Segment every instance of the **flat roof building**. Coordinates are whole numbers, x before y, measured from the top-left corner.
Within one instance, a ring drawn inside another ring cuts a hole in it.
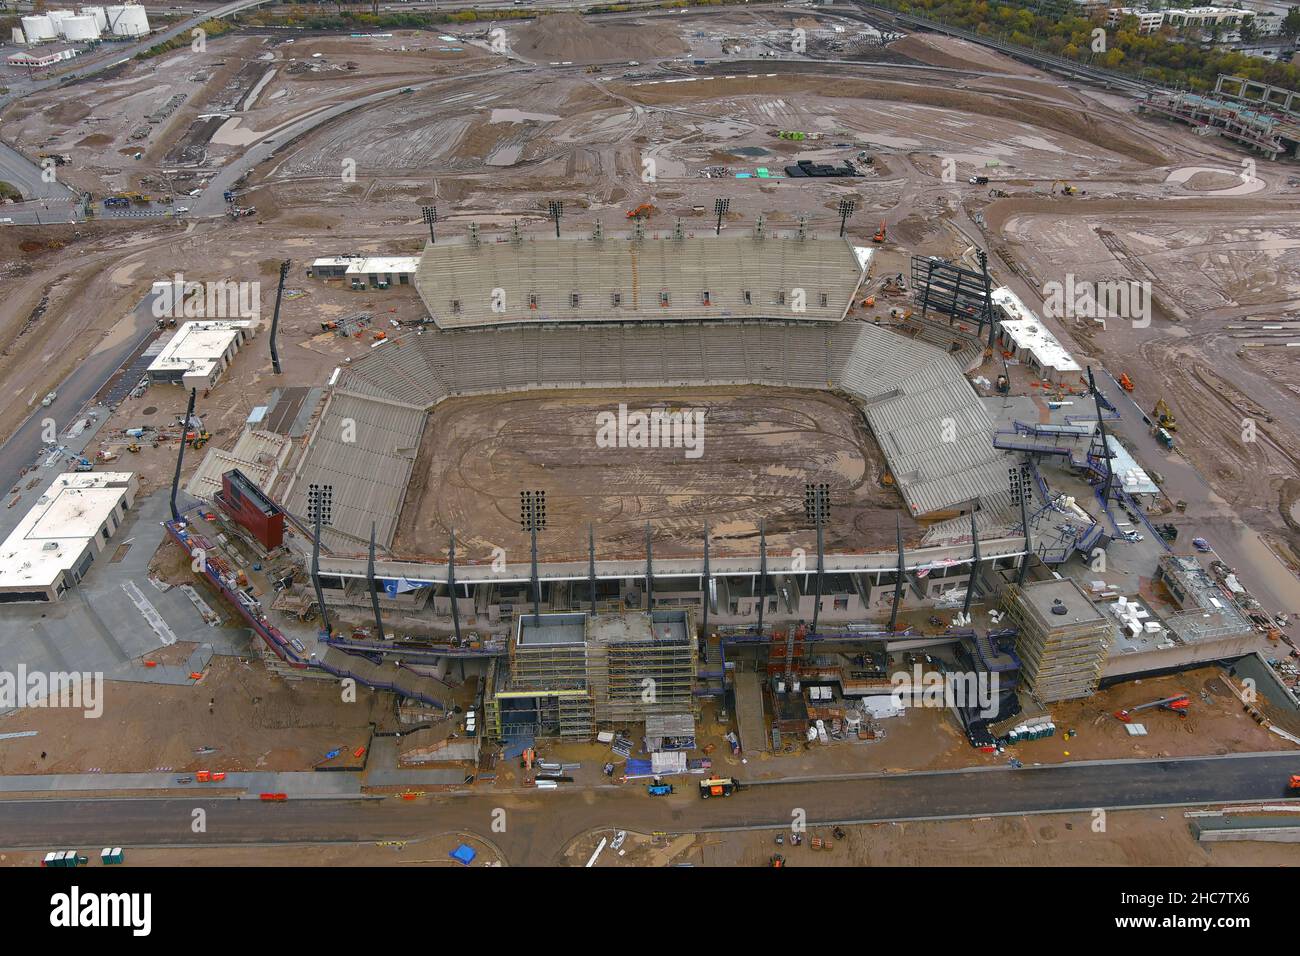
[[[216,383],[242,345],[255,335],[257,322],[252,319],[234,320],[211,320],[187,322],[181,326],[149,366],[147,372],[150,382],[180,384],[187,388],[209,389]]]
[[[1095,605],[1077,582],[1069,577],[1007,586],[1003,603],[1019,632],[1015,650],[1022,663],[1022,672],[1036,700],[1047,703],[1090,696],[1096,691],[1116,628]]]
[[[134,473],[124,472],[61,473],[0,546],[0,603],[58,601],[65,591],[80,581],[123,521],[126,511],[132,508],[139,483]]]
[[[1054,382],[1070,381],[1081,373],[1081,367],[1048,329],[1037,315],[1025,305],[1009,287],[1001,287],[992,292],[993,302],[1005,317],[999,324],[999,338],[1004,348],[1012,351],[1020,362],[1038,371],[1044,379]]]

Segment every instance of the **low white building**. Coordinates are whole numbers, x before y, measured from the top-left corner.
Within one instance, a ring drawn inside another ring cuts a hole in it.
[[[992,300],[1003,318],[999,323],[999,340],[1004,350],[1011,351],[1019,362],[1036,370],[1043,378],[1052,382],[1073,381],[1081,374],[1082,368],[1043,323],[1041,319],[1026,306],[1009,287],[1000,287],[992,292]]]
[[[62,61],[70,59],[77,55],[78,51],[72,48],[64,48],[44,51],[38,53],[20,52],[9,55],[5,60],[10,66],[26,68],[42,69],[50,67]]]
[[[83,577],[124,520],[125,514],[133,505],[138,487],[137,475],[127,472],[91,472],[60,474],[0,547],[0,603],[56,601]]]
[[[215,384],[243,344],[255,335],[257,321],[250,319],[185,322],[149,366],[147,372],[150,382],[182,384],[185,388],[208,389]]]
[[[1215,27],[1226,28],[1237,28],[1255,15],[1253,11],[1217,6],[1200,6],[1181,9],[1167,9],[1164,13],[1165,22],[1177,29],[1192,27],[1208,30]]]
[[[412,285],[419,263],[419,257],[373,257],[350,255],[315,259],[312,264],[312,276],[325,279],[341,278],[347,281],[364,281],[373,287],[383,283],[390,285]]]
[[[1163,23],[1165,15],[1164,11],[1155,11],[1139,7],[1116,7],[1109,9],[1106,22],[1108,26],[1118,26],[1126,17],[1135,17],[1138,21],[1139,33],[1148,34],[1157,31]]]

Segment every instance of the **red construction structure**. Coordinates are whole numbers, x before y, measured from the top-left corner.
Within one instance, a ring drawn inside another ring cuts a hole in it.
[[[222,474],[222,488],[214,497],[221,509],[230,519],[243,527],[268,551],[278,548],[284,541],[285,513],[254,483],[238,469],[233,469]]]

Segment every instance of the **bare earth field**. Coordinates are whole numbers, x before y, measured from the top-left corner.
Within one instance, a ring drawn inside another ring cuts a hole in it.
[[[897,494],[877,484],[885,462],[856,406],[833,395],[775,389],[722,388],[678,390],[638,390],[456,399],[436,406],[427,423],[395,544],[397,553],[418,552],[426,541],[439,548],[454,527],[470,555],[522,546],[518,510],[521,489],[545,490],[548,518],[542,545],[549,560],[586,555],[588,522],[594,523],[599,553],[643,553],[646,522],[652,522],[657,554],[696,553],[708,524],[716,553],[726,553],[730,545],[751,552],[762,519],[773,549],[808,543],[803,503],[805,482],[826,483],[831,487],[832,512],[825,545],[848,550],[882,547],[893,541]],[[688,458],[686,447],[637,448],[599,447],[598,415],[618,412],[621,403],[631,412],[659,409],[704,413],[699,458]]]

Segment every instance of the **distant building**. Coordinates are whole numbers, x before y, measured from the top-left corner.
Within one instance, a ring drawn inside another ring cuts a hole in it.
[[[325,279],[336,278],[367,283],[372,287],[379,287],[383,283],[390,285],[412,285],[420,261],[419,257],[371,257],[350,255],[316,259],[312,263],[311,272],[313,277]]]
[[[103,551],[133,505],[138,486],[136,475],[126,472],[83,473],[60,474],[0,547],[0,603],[57,601],[86,574],[97,556]]]
[[[1255,16],[1253,11],[1213,6],[1202,6],[1183,9],[1171,9],[1164,11],[1165,22],[1178,29],[1189,28],[1197,28],[1208,30],[1215,28],[1237,28]]]
[[[1118,26],[1126,17],[1133,17],[1137,19],[1140,33],[1147,34],[1156,32],[1164,22],[1165,11],[1155,11],[1138,7],[1116,7],[1109,9],[1106,22],[1110,26]]]

